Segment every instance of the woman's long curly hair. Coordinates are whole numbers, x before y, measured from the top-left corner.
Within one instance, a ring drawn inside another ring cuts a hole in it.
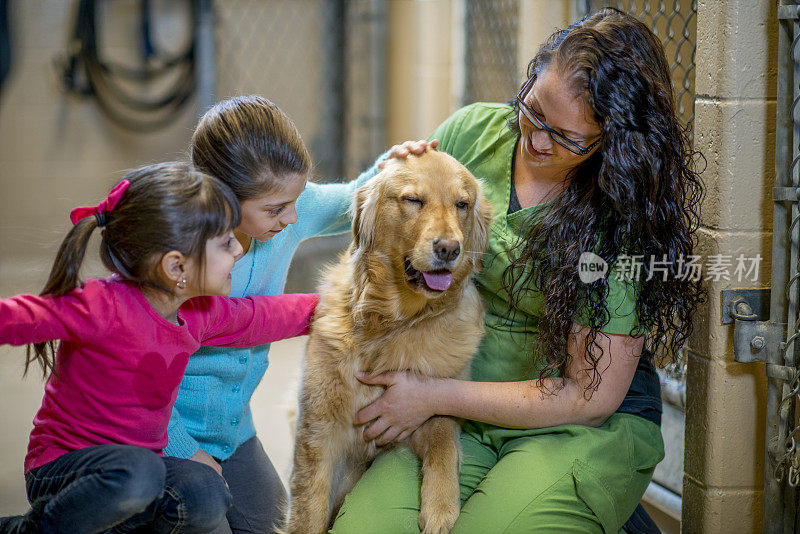
[[[603,353],[595,338],[611,317],[605,304],[615,263],[625,257],[642,256],[641,276],[635,284],[637,324],[629,334],[645,336],[645,352],[673,358],[692,331],[691,313],[705,299],[700,280],[693,280],[678,271],[692,253],[704,188],[695,167],[697,153],[692,151],[686,131],[676,117],[671,79],[662,44],[650,30],[636,18],[609,7],[551,35],[528,65],[528,77],[542,73],[551,65],[572,84],[576,95],[584,95],[602,131],[601,147],[565,177],[563,192],[553,201],[545,218],[538,222],[527,220],[520,240],[511,253],[512,262],[503,274],[503,286],[511,297],[511,314],[519,312],[521,302],[535,290],[543,293],[546,311],[538,326],[539,340],[532,365],[539,370],[540,379],[564,375],[568,360],[567,343],[577,309],[583,310],[589,330],[583,354],[591,380],[584,393],[589,397],[599,386],[604,365],[597,369]],[[585,285],[580,279],[578,269],[580,255],[589,250],[610,264],[607,277]],[[670,270],[665,280],[660,269],[650,269],[650,257]],[[517,102],[508,126],[519,132]]]

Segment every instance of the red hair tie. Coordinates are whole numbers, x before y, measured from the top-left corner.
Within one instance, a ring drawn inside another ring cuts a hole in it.
[[[106,221],[103,215],[113,211],[118,204],[121,198],[131,183],[126,179],[118,183],[110,192],[107,197],[96,206],[78,207],[74,209],[70,212],[70,219],[73,224],[77,224],[80,220],[93,215],[98,218],[98,226],[103,226]]]

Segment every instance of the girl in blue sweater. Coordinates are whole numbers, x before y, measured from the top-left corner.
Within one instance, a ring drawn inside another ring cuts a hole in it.
[[[267,99],[255,95],[221,101],[202,117],[192,138],[191,157],[196,166],[230,186],[242,206],[242,222],[234,231],[245,252],[233,267],[231,296],[270,295],[283,292],[291,259],[300,242],[311,237],[344,232],[350,228],[346,213],[355,190],[378,171],[375,166],[350,183],[318,184],[305,180],[312,164],[311,159],[292,121]],[[272,532],[272,526],[279,517],[279,503],[285,498],[285,489],[256,435],[249,404],[252,394],[267,369],[269,345],[250,349],[203,348],[191,358],[181,385],[169,425],[169,443],[165,454],[195,460],[209,465],[226,479],[233,497],[233,505],[227,515],[231,532]]]

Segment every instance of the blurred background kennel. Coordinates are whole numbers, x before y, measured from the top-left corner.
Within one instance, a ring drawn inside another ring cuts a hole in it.
[[[606,4],[637,14],[664,40],[683,123],[708,162],[700,248],[705,253],[758,253],[767,260],[752,288],[769,287],[772,229],[771,196],[775,159],[779,7],[793,2],[769,0],[658,0],[225,0],[0,0],[0,296],[40,290],[57,247],[68,227],[68,210],[103,196],[128,168],[159,161],[184,158],[197,117],[218,99],[241,94],[262,94],[277,103],[296,123],[315,161],[314,178],[321,181],[351,180],[393,143],[425,137],[447,116],[462,105],[477,101],[510,101],[524,80],[526,64],[549,33]],[[697,316],[696,333],[680,360],[662,370],[666,459],[659,466],[644,501],[664,532],[695,532],[756,532],[762,530],[766,388],[765,366],[734,362],[731,324],[723,324],[721,291],[738,286],[732,279],[709,282],[710,302]],[[25,511],[22,465],[31,420],[39,404],[43,385],[36,375],[21,380],[22,350],[0,347],[0,424],[0,515]],[[290,438],[282,407],[293,403],[284,385],[298,374],[302,342],[275,345],[270,368],[253,404],[258,427],[277,429],[260,435],[283,477],[288,473]],[[318,269],[349,241],[348,235],[308,241],[294,259],[287,291],[312,291]],[[103,274],[96,262],[89,262],[86,275]]]

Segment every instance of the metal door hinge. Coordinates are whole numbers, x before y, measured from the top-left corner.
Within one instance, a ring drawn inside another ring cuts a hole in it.
[[[768,360],[766,356],[770,347],[777,347],[783,340],[785,325],[769,321],[769,307],[770,289],[735,289],[722,291],[723,311],[723,324],[734,323],[734,361],[745,363]]]

